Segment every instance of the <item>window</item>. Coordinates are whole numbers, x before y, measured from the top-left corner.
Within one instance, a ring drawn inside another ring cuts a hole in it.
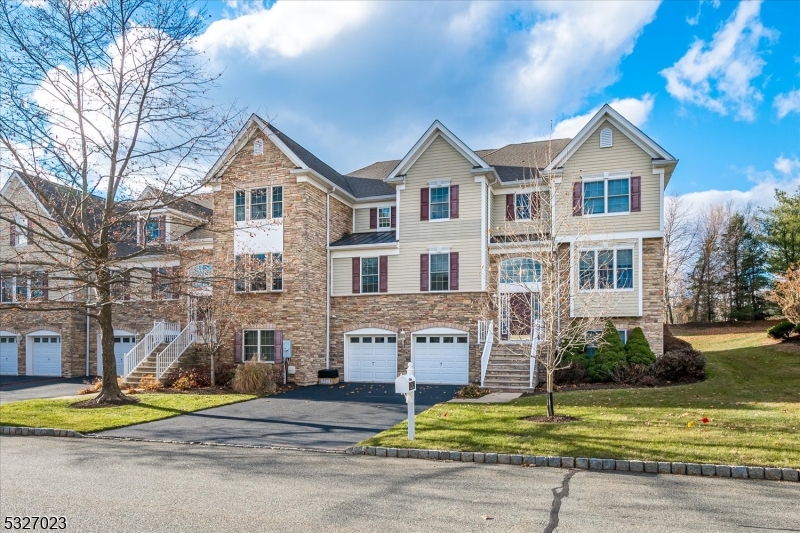
[[[24,301],[28,299],[28,278],[21,276],[16,276],[16,284],[15,297],[18,302]]]
[[[5,303],[10,303],[14,302],[14,276],[2,276],[0,279],[0,302]]]
[[[620,179],[607,179],[595,181],[587,181],[583,183],[583,214],[623,213],[630,212],[630,178],[622,178]]]
[[[245,262],[246,256],[236,255],[234,263],[234,292],[246,292],[246,269]]]
[[[155,268],[153,279],[154,287],[155,290],[154,299],[170,300],[178,298],[176,277],[177,271],[177,267]]]
[[[582,290],[626,290],[633,289],[633,249],[619,249],[617,250],[594,250],[581,252],[579,258],[579,285]]]
[[[378,221],[377,225],[378,229],[389,229],[391,226],[391,207],[386,207],[377,209]]]
[[[514,258],[505,260],[501,263],[500,272],[500,283],[510,283],[512,284],[541,282],[541,264],[529,258]]]
[[[430,219],[435,220],[448,219],[450,215],[449,210],[449,186],[441,187],[430,188]]]
[[[145,243],[158,242],[161,238],[161,228],[160,219],[156,218],[154,219],[148,219],[145,225]]]
[[[266,259],[266,254],[255,254],[250,257],[250,269],[252,274],[250,278],[250,292],[258,292],[267,290],[267,273],[268,267]]]
[[[193,282],[192,283],[192,287],[197,290],[211,290],[211,282],[213,271],[213,265],[201,264],[194,267],[192,273]]]
[[[283,210],[283,205],[282,186],[273,186],[272,189],[272,218],[282,218]]]
[[[31,275],[30,284],[31,298],[40,300],[44,299],[45,292],[46,278],[46,272],[36,272]]]
[[[259,138],[254,141],[253,150],[254,155],[263,155],[264,148],[264,144],[263,140]]]
[[[258,189],[254,189],[250,191],[250,219],[253,220],[267,219],[267,188],[260,188]]]
[[[113,282],[110,288],[111,296],[112,300],[121,300],[123,301],[130,300],[130,279],[131,275],[130,271],[122,272],[117,269],[111,269],[110,272]]]
[[[372,258],[361,258],[361,293],[379,293],[379,258],[374,257]]]
[[[272,253],[272,263],[271,267],[272,277],[272,291],[283,291],[282,266],[282,253]]]
[[[265,362],[274,362],[275,354],[275,332],[272,330],[244,330],[244,348],[243,357],[244,361]]]
[[[234,266],[234,292],[252,292],[283,291],[282,266],[282,253],[262,253],[236,256]]]
[[[449,253],[443,254],[430,254],[430,291],[444,291],[449,290]]]
[[[29,232],[27,219],[18,215],[15,219],[16,221],[16,226],[14,229],[15,240],[14,241],[15,246],[24,246],[29,243],[29,239],[28,232]]]
[[[39,278],[40,273],[37,273],[30,277],[21,275],[0,275],[0,303],[6,303],[23,302],[28,300],[31,293],[31,285],[32,281]],[[37,291],[39,298],[43,297],[43,293],[40,287]],[[45,274],[41,273],[42,277]]]
[[[588,330],[585,335],[586,341],[586,349],[587,355],[590,359],[595,356],[601,336],[602,337],[603,330]],[[624,329],[619,329],[618,332],[621,341],[623,345],[627,344],[628,334],[628,330]]]
[[[515,215],[517,220],[531,220],[531,198],[530,194],[515,194],[515,205],[516,211]]]
[[[243,191],[235,191],[235,222],[244,221],[246,217],[245,192]]]

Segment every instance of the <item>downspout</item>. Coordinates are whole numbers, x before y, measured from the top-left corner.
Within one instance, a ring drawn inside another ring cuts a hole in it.
[[[330,329],[331,307],[332,266],[331,263],[331,252],[329,247],[330,243],[330,195],[337,190],[335,186],[327,193],[326,200],[326,251],[327,255],[326,282],[326,369],[330,369]]]
[[[90,318],[89,311],[87,308],[86,313],[86,340],[85,345],[86,361],[85,376],[89,378],[90,366]]]

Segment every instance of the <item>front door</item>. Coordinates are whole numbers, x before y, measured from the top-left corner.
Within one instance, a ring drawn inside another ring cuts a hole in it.
[[[532,292],[517,292],[513,293],[501,293],[501,340],[514,341],[527,341],[531,340],[532,326],[538,304],[538,295]]]

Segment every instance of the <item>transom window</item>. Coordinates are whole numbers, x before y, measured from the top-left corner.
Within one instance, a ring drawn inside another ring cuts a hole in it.
[[[444,187],[434,187],[430,188],[430,219],[433,220],[448,219],[450,215],[449,210],[449,198],[450,190],[448,185]]]
[[[379,293],[379,259],[376,257],[372,258],[361,258],[361,293]]]
[[[595,181],[587,181],[583,183],[583,213],[588,215],[595,214],[630,212],[630,178],[622,178],[620,179],[606,179]]]
[[[244,348],[243,357],[244,361],[265,362],[274,362],[275,358],[275,334],[274,330],[244,330]]]
[[[443,254],[430,254],[430,291],[445,291],[449,290],[449,253]]]
[[[378,216],[378,229],[387,229],[391,227],[391,207],[384,207],[382,208],[378,208],[377,212]]]
[[[500,282],[512,284],[517,283],[530,283],[541,282],[541,264],[529,258],[515,258],[506,260],[501,263],[500,272]]]
[[[594,250],[581,252],[579,258],[579,285],[582,290],[625,290],[633,288],[633,249],[615,249],[613,250]]]
[[[271,187],[262,187],[245,190],[238,190],[234,192],[234,221],[241,222],[248,220],[263,220],[269,218],[283,218],[283,201],[282,186],[273,186]]]

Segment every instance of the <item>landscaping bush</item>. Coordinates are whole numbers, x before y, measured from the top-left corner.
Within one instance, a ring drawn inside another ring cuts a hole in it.
[[[787,339],[795,328],[795,325],[791,322],[787,321],[783,321],[778,324],[768,329],[767,333],[771,337],[777,339]]]
[[[102,377],[96,377],[92,382],[83,382],[89,386],[80,390],[79,390],[78,394],[84,395],[85,394],[98,393],[102,388]],[[121,390],[130,389],[130,386],[126,383],[122,377],[117,377],[117,384]]]
[[[661,381],[675,382],[696,381],[705,379],[705,358],[701,353],[691,349],[685,349],[668,352],[658,358],[651,368],[655,378]]]
[[[556,371],[554,375],[554,379],[557,384],[571,384],[580,383],[586,381],[587,375],[588,358],[585,345],[578,345],[563,355],[561,366],[567,367]]]
[[[692,345],[688,342],[673,335],[668,325],[664,323],[663,328],[663,348],[664,352],[687,349],[692,349]]]
[[[216,367],[215,377],[215,381],[217,386],[226,386],[230,383],[233,378],[235,374],[237,365],[233,364],[221,364]]]
[[[171,388],[178,390],[188,390],[196,387],[196,384],[190,375],[183,375],[179,377],[172,383]]]
[[[615,383],[636,385],[640,384],[646,386],[655,386],[657,382],[653,375],[652,365],[622,363],[615,368],[611,373],[611,378]]]
[[[588,362],[587,373],[590,380],[596,382],[606,382],[612,380],[612,372],[620,365],[626,362],[626,356],[624,347],[618,331],[612,322],[608,321],[598,342],[595,354]]]
[[[637,365],[646,366],[656,362],[656,357],[650,347],[641,327],[637,327],[632,330],[624,347],[627,365],[632,368]]]
[[[146,391],[154,392],[162,389],[163,385],[155,376],[151,374],[146,374],[140,379],[138,387]]]
[[[231,384],[232,389],[236,392],[244,394],[271,394],[275,392],[276,388],[276,384],[271,371],[271,365],[248,362],[237,367],[233,378]]]

